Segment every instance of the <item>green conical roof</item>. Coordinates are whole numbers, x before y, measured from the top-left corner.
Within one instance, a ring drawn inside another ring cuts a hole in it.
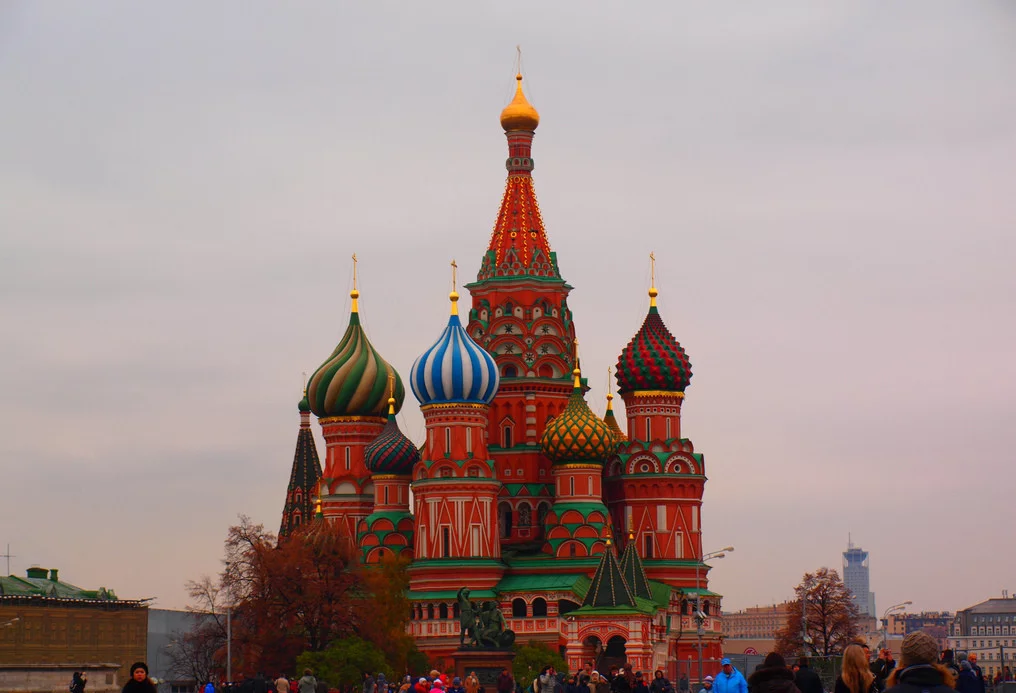
[[[624,579],[614,551],[613,546],[608,546],[602,556],[601,561],[592,579],[592,583],[583,601],[583,606],[596,607],[612,607],[625,606],[635,608],[636,604],[634,595]]]
[[[631,536],[622,554],[620,564],[622,575],[636,597],[649,600],[653,599],[651,588],[640,557],[637,551],[635,538]]]

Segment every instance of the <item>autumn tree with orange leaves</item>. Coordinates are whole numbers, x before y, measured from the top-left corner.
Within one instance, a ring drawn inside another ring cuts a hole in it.
[[[240,524],[230,528],[225,544],[225,567],[217,582],[207,577],[188,585],[197,610],[213,614],[205,627],[220,633],[221,615],[229,607],[232,625],[232,649],[234,680],[261,671],[271,675],[292,670],[298,654],[322,651],[335,641],[355,633],[379,646],[393,665],[402,667],[415,648],[405,631],[410,609],[404,593],[408,585],[405,562],[394,562],[371,568],[361,566],[354,543],[333,523],[317,521],[303,525],[280,542],[272,533],[241,515]],[[215,658],[225,666],[224,640],[205,636],[204,641],[220,644]]]
[[[776,632],[775,650],[785,655],[802,654],[824,656],[839,655],[859,632],[859,613],[851,592],[843,583],[836,570],[823,567],[813,573],[806,573],[795,590],[798,598],[789,604],[787,627]],[[806,638],[802,632],[802,617],[806,613]],[[804,602],[806,611],[802,612],[802,598]]]

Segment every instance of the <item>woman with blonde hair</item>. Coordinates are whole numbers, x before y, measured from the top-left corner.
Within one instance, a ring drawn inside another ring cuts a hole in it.
[[[851,644],[844,650],[841,673],[835,683],[834,693],[878,693],[874,676],[871,672],[869,662],[864,650],[859,644]]]

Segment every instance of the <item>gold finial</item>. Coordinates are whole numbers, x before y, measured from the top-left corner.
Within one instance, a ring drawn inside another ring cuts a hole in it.
[[[395,377],[393,373],[389,371],[388,375],[389,391],[389,396],[388,401],[389,409],[388,413],[392,417],[395,413],[395,408],[396,400],[394,396],[394,383]]]
[[[358,313],[358,299],[360,295],[357,286],[357,267],[358,259],[355,252],[352,254],[353,268],[353,287],[350,293],[350,296],[352,300],[351,312]]]
[[[502,110],[500,118],[500,122],[504,131],[534,131],[539,123],[539,115],[535,108],[528,102],[522,88],[521,46],[517,46],[516,71],[516,88],[514,97],[511,103]]]
[[[610,537],[608,536],[606,540],[605,544],[608,549],[612,546],[612,541]]]
[[[650,304],[651,307],[656,307],[656,297],[658,296],[658,292],[655,286],[655,257],[654,252],[650,252],[649,256],[651,261],[651,285],[649,290]]]
[[[303,394],[305,398],[307,395],[307,374],[306,372],[302,372],[303,384]]]
[[[449,295],[449,298],[451,302],[451,315],[458,315],[457,302],[459,298],[459,294],[457,292],[457,262],[453,259],[450,264],[452,271],[452,289]]]
[[[612,369],[608,365],[607,372],[608,370],[607,392],[606,396],[607,404],[606,408],[607,412],[612,412],[612,401],[614,397],[612,393],[611,378]]]
[[[321,499],[318,497],[314,499],[315,501],[315,515],[318,517],[322,517],[323,513],[322,512],[322,504]]]
[[[629,541],[634,540],[633,523],[633,519],[629,517],[628,520],[628,537]]]
[[[574,388],[581,388],[581,371],[579,362],[578,347],[578,341],[576,338],[574,341],[574,370],[573,368],[574,384]]]

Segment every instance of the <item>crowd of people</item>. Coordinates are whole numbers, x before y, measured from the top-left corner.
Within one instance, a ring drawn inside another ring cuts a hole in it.
[[[801,657],[791,667],[779,653],[771,653],[747,679],[724,659],[721,672],[716,676],[712,686],[716,693],[836,693],[986,693],[988,686],[1006,680],[1003,675],[993,682],[987,681],[976,661],[976,655],[963,653],[955,657],[952,650],[940,651],[937,640],[922,631],[907,635],[901,646],[901,660],[898,665],[889,650],[882,649],[872,662],[870,647],[862,638],[847,646],[843,652],[840,672],[829,692],[818,673],[811,668],[807,657]]]
[[[905,637],[901,649],[901,660],[898,665],[889,651],[882,649],[873,662],[869,648],[863,638],[847,646],[842,655],[841,670],[830,690],[806,657],[799,657],[792,666],[778,653],[772,653],[746,678],[728,658],[722,659],[717,674],[706,676],[695,693],[952,693],[983,693],[1012,677],[1000,672],[993,680],[986,679],[973,652],[956,654],[951,650],[940,651],[936,640],[926,633],[916,632]],[[346,682],[332,686],[318,678],[307,668],[299,678],[280,675],[273,680],[261,674],[238,683],[206,683],[201,693],[693,693],[688,676],[682,673],[675,687],[659,669],[649,676],[628,665],[614,665],[602,674],[590,664],[573,673],[557,672],[552,665],[545,666],[531,682],[516,681],[508,669],[504,667],[489,692],[474,671],[462,679],[434,670],[426,676],[405,676],[399,681],[388,681],[383,673],[364,673],[360,684]],[[130,677],[121,693],[157,693],[144,662],[137,662],[130,667]],[[83,672],[74,672],[69,693],[85,693],[87,677]]]

